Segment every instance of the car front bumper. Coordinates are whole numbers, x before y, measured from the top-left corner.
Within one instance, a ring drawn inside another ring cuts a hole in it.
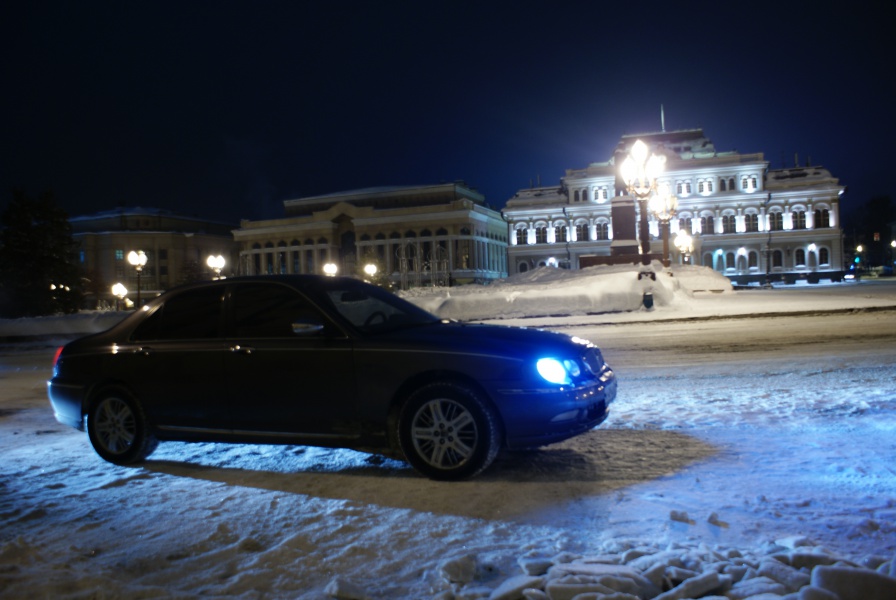
[[[609,406],[616,397],[617,387],[616,379],[611,372],[605,381],[598,380],[573,388],[549,389],[527,389],[504,390],[500,392],[499,408],[505,424],[505,446],[512,449],[541,446],[561,441],[588,431],[601,424],[609,415]]]

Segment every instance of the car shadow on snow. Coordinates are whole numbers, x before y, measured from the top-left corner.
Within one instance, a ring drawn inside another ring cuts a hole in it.
[[[326,499],[336,499],[376,504],[380,506],[475,518],[529,521],[544,508],[556,508],[566,501],[601,496],[678,472],[697,462],[706,460],[718,452],[717,448],[681,432],[661,430],[600,429],[546,448],[503,452],[489,469],[474,479],[456,482],[438,482],[421,477],[404,462],[347,450],[293,446],[268,446],[205,444],[162,444],[154,457],[140,465],[149,472]]]

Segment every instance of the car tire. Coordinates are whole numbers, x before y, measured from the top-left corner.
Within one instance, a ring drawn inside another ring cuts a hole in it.
[[[126,465],[142,461],[154,451],[158,443],[156,439],[151,433],[145,413],[141,405],[132,395],[119,388],[110,388],[101,392],[91,404],[87,416],[87,431],[91,444],[99,456],[113,464]]]
[[[501,442],[501,435],[497,416],[491,407],[476,391],[463,384],[442,382],[429,384],[420,388],[411,394],[401,410],[398,421],[398,437],[401,449],[407,460],[418,472],[434,480],[459,480],[475,476],[488,467],[498,454]]]

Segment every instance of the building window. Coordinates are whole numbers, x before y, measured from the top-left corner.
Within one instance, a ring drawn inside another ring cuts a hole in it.
[[[779,212],[773,212],[769,214],[770,228],[773,231],[779,231],[783,230],[783,213]]]
[[[700,218],[701,224],[701,232],[705,234],[715,234],[714,223],[714,216],[706,216]]]
[[[793,229],[806,229],[806,215],[805,211],[795,211],[792,213],[793,225]]]
[[[758,257],[756,252],[750,252],[748,258],[748,267],[751,269],[758,269]]]
[[[524,228],[520,228],[516,230],[516,241],[517,245],[523,245],[527,244],[527,230]]]
[[[115,260],[118,261],[123,261],[124,259],[124,251],[117,248],[114,252]]]
[[[692,218],[679,218],[679,229],[688,232],[689,234],[692,233]]]
[[[736,268],[735,257],[734,253],[730,252],[726,254],[725,261],[725,265],[726,269],[730,269],[732,270]]]
[[[167,249],[162,248],[164,249],[159,249],[158,254],[158,258],[160,261],[169,259],[168,258],[167,253]]]
[[[555,232],[555,241],[558,243],[563,243],[567,242],[567,226],[557,226],[554,228]]]
[[[609,225],[606,223],[599,223],[595,225],[596,240],[609,240]]]
[[[759,232],[758,214],[746,214],[745,217],[745,227],[747,232]]]
[[[726,188],[726,181],[724,178],[720,180],[720,191],[727,191]]]
[[[821,248],[819,251],[819,264],[824,265],[829,265],[830,261],[828,248]]]
[[[547,243],[547,228],[542,226],[543,227],[536,227],[535,231],[536,235],[536,243]]]
[[[585,224],[576,225],[576,237],[577,241],[588,241],[589,239],[588,230],[588,226]]]
[[[772,254],[772,261],[773,267],[777,268],[781,268],[783,265],[783,255],[781,250],[775,250]]]
[[[805,266],[806,262],[806,254],[804,249],[797,249],[794,254],[795,260],[795,266]]]
[[[736,217],[733,215],[726,215],[722,217],[722,221],[723,233],[728,234],[736,232]]]
[[[814,211],[814,228],[825,228],[830,227],[830,212],[826,209],[820,209]]]

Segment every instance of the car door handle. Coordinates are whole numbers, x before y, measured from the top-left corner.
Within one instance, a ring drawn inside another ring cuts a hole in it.
[[[250,347],[242,346],[238,345],[231,346],[230,350],[235,353],[246,354],[246,355],[254,353],[254,348]]]

